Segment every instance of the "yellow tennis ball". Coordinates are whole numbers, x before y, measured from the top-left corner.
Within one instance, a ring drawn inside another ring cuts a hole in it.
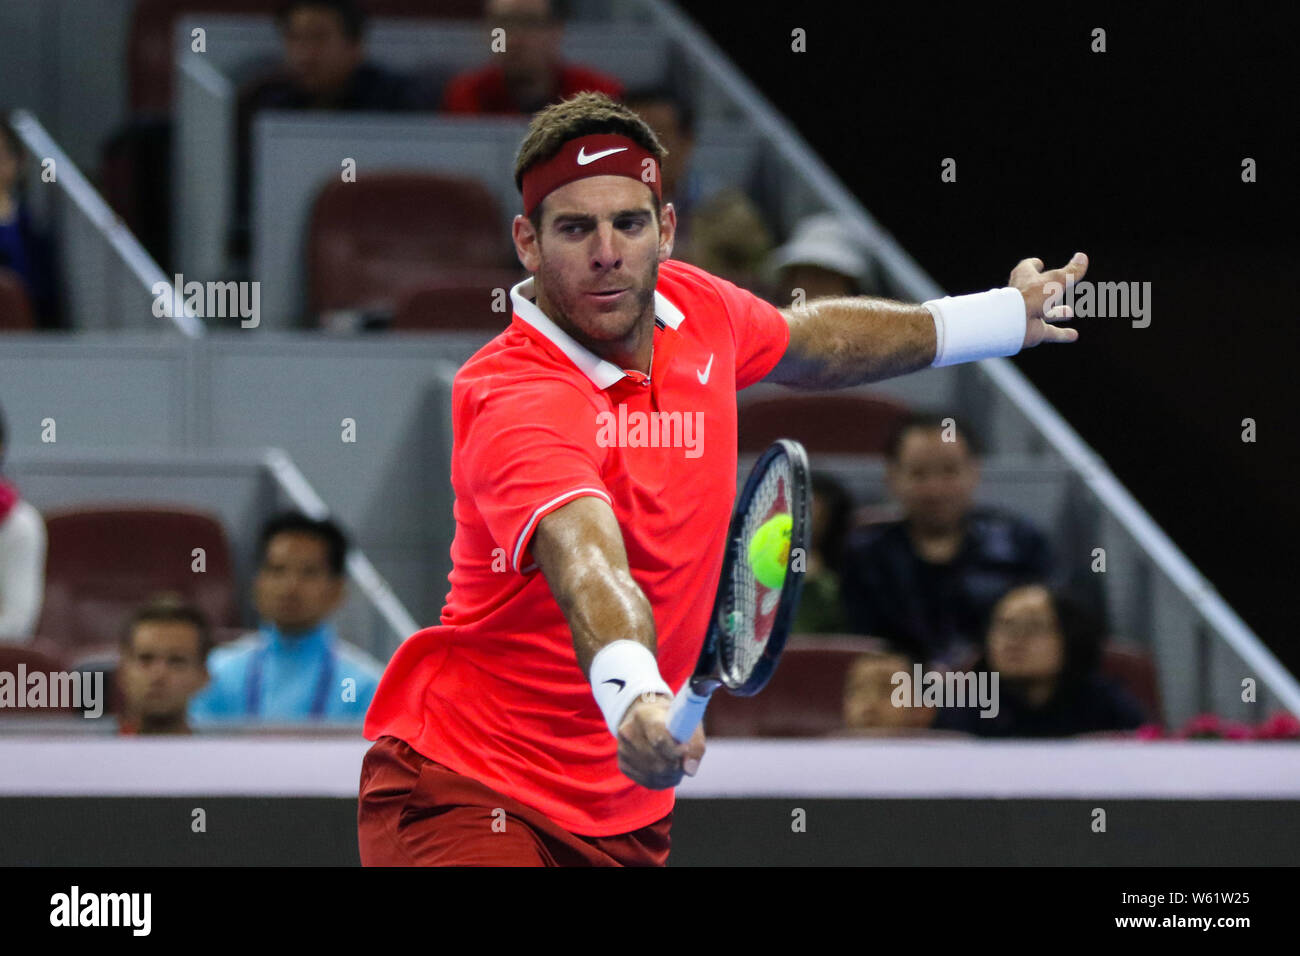
[[[780,589],[783,585],[789,558],[792,519],[789,514],[778,514],[764,523],[757,529],[748,546],[748,559],[756,578],[766,587],[773,590]]]

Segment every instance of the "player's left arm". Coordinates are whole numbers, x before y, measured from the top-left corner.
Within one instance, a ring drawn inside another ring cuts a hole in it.
[[[813,300],[801,306],[780,309],[790,327],[790,341],[784,355],[765,380],[801,388],[826,389],[869,383],[927,368],[935,362],[939,346],[934,315],[924,305],[904,303],[876,297],[838,297]],[[1063,343],[1077,341],[1078,331],[1048,324],[1073,317],[1070,307],[1058,304],[1053,294],[1068,288],[1087,271],[1088,259],[1080,252],[1063,268],[1044,272],[1041,259],[1024,259],[1012,270],[1008,287],[1018,290],[1024,302],[1025,324],[1021,350],[1046,342]]]

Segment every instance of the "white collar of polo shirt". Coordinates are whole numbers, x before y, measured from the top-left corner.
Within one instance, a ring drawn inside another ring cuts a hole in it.
[[[626,376],[625,371],[613,363],[599,357],[575,340],[537,307],[530,299],[534,292],[534,277],[530,276],[510,289],[515,314],[541,333],[554,344],[600,389],[605,389]],[[656,289],[654,295],[656,319],[674,330],[678,328],[684,317],[683,313]]]

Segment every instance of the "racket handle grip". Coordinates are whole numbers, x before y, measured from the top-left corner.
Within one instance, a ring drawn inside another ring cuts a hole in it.
[[[701,722],[710,697],[709,694],[700,695],[693,690],[688,682],[675,697],[671,705],[667,720],[667,727],[673,738],[680,743],[687,742]]]

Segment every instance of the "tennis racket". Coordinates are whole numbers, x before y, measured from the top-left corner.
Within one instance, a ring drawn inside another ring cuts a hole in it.
[[[797,441],[782,439],[771,445],[758,459],[745,482],[731,520],[718,589],[705,640],[693,675],[673,700],[666,725],[677,742],[687,741],[701,722],[710,697],[719,686],[740,697],[758,694],[773,674],[788,635],[802,587],[808,551],[809,521],[809,466],[804,449]],[[769,588],[758,579],[749,559],[749,544],[760,527],[782,514],[790,517],[789,551],[782,557],[787,568],[778,588]]]

